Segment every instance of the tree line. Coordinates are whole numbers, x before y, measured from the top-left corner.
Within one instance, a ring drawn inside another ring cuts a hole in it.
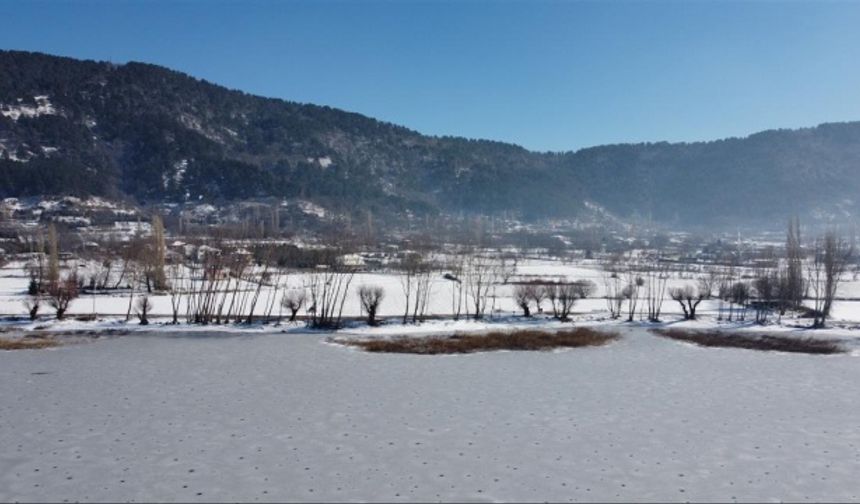
[[[167,248],[163,219],[155,214],[146,232],[80,255],[89,262],[88,268],[62,268],[61,241],[54,224],[47,227],[47,233],[30,237],[31,258],[26,267],[30,279],[24,304],[28,315],[34,321],[44,307],[51,307],[59,320],[65,317],[71,304],[84,293],[96,294],[122,290],[127,295],[126,322],[135,316],[141,324],[148,324],[153,307],[151,296],[155,293],[169,297],[172,323],[212,324],[296,321],[301,310],[309,327],[334,328],[342,326],[345,308],[352,294],[370,326],[379,324],[380,307],[387,295],[383,286],[368,284],[351,288],[361,266],[345,248],[333,246],[302,253],[304,268],[294,269],[297,251],[282,244],[240,241],[223,236],[198,237],[194,246]],[[602,263],[603,296],[610,319],[661,321],[665,300],[676,302],[686,320],[696,319],[699,305],[707,299],[718,299],[718,320],[746,321],[752,311],[755,322],[763,324],[792,310],[812,319],[812,327],[823,327],[831,314],[841,280],[853,256],[853,247],[832,230],[804,245],[798,219],[789,221],[783,256],[760,257],[752,264],[741,264],[738,260],[706,266],[695,282],[669,287],[671,262],[630,251]],[[594,295],[597,287],[592,281],[572,280],[511,281],[516,271],[516,258],[493,254],[476,247],[451,247],[443,252],[428,245],[401,252],[386,267],[397,275],[403,307],[401,323],[419,323],[426,320],[435,289],[448,290],[451,317],[480,319],[498,310],[499,288],[508,285],[514,302],[525,318],[546,313],[562,321],[569,320],[577,301]],[[301,286],[288,281],[298,270]]]

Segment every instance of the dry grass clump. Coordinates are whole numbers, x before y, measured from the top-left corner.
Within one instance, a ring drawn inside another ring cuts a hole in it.
[[[597,346],[605,344],[618,338],[617,334],[598,331],[587,328],[576,328],[553,332],[530,329],[510,331],[497,331],[479,334],[457,334],[445,336],[415,337],[404,337],[382,340],[369,340],[341,341],[345,344],[359,347],[369,352],[392,353],[406,353],[426,355],[468,353],[499,350],[550,350],[556,348]]]
[[[810,338],[798,338],[787,336],[741,334],[718,331],[710,331],[671,329],[656,329],[652,331],[661,336],[673,339],[692,343],[706,347],[718,347],[741,348],[765,351],[775,351],[814,354],[830,354],[842,353],[846,352],[837,342]]]
[[[62,345],[56,338],[48,337],[39,337],[27,336],[29,337],[13,338],[0,338],[0,350],[15,350],[38,349],[50,348]]]

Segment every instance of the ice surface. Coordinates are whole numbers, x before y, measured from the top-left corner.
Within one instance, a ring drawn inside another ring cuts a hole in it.
[[[379,355],[327,343],[323,334],[215,334],[126,336],[49,350],[0,352],[0,380],[3,384],[0,421],[0,500],[43,501],[47,500],[312,501],[374,500],[395,501],[605,501],[858,500],[860,496],[860,401],[856,401],[860,370],[857,357],[798,355],[697,347],[655,337],[639,329],[629,329],[621,340],[606,347],[549,352],[500,352],[453,356]]]

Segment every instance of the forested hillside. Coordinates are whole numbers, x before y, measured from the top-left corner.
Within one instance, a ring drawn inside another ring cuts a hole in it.
[[[505,213],[527,219],[576,216],[588,200],[621,217],[650,219],[675,225],[728,224],[742,220],[783,219],[788,214],[847,217],[855,213],[860,161],[860,123],[827,124],[811,129],[768,131],[745,138],[686,144],[633,144],[602,146],[565,153],[538,153],[500,142],[423,135],[403,127],[332,108],[252,96],[153,65],[138,63],[119,65],[14,51],[0,51],[0,196],[67,194],[131,198],[140,203],[195,201],[215,202],[262,197],[303,198],[337,211],[440,213]]]

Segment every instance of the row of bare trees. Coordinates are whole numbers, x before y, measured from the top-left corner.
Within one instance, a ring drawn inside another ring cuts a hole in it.
[[[297,303],[296,312],[305,303],[304,298],[297,298],[288,292],[279,298],[277,294],[286,288],[287,271],[280,267],[265,253],[257,262],[247,250],[219,244],[216,248],[212,246],[200,247],[198,260],[185,265],[188,274],[183,274],[181,265],[170,265],[170,294],[173,322],[177,324],[181,307],[185,306],[185,318],[187,322],[199,324],[253,323],[260,317],[267,322],[281,317],[283,308],[290,308],[286,301],[290,298]]]
[[[108,253],[103,253],[101,260],[93,262],[98,266],[83,275],[79,274],[77,261],[68,267],[64,275],[60,252],[60,242],[56,228],[52,223],[47,228],[47,240],[39,233],[31,251],[31,259],[26,267],[30,280],[24,305],[30,320],[36,320],[42,306],[46,304],[53,308],[58,319],[64,318],[72,302],[79,297],[85,288],[93,292],[110,288],[117,289],[124,281],[131,289],[127,318],[129,318],[134,305],[142,323],[147,323],[147,314],[151,306],[147,296],[134,303],[134,289],[140,280],[145,283],[148,293],[154,290],[162,291],[168,287],[164,269],[166,249],[163,224],[157,215],[152,221],[152,232],[149,239],[136,237],[120,248],[120,262],[124,266],[114,275],[114,258]]]
[[[409,252],[399,262],[399,278],[402,289],[405,306],[402,322],[406,324],[410,319],[414,323],[423,321],[426,314],[431,294],[431,279],[436,267],[426,254],[415,252]]]
[[[553,317],[563,321],[568,321],[577,301],[586,298],[593,293],[595,286],[591,281],[581,281],[567,282],[560,279],[554,282],[532,282],[519,284],[514,287],[513,296],[515,303],[522,309],[524,317],[532,317],[532,305],[538,313],[543,313],[542,303],[546,300],[550,302]]]
[[[722,281],[719,292],[720,298],[729,303],[728,320],[732,319],[732,306],[737,305],[736,318],[744,321],[749,304],[753,305],[756,322],[766,323],[772,313],[777,312],[780,317],[790,310],[796,310],[813,318],[812,328],[824,327],[826,319],[830,317],[839,284],[853,255],[853,248],[833,231],[829,231],[814,241],[810,250],[804,251],[800,236],[800,228],[797,219],[793,219],[789,224],[786,242],[786,254],[782,262],[770,267],[758,268],[751,282],[737,281]],[[811,300],[811,309],[803,305],[805,299]],[[731,279],[731,271],[724,277]]]
[[[667,263],[646,264],[631,256],[625,259],[616,258],[606,266],[603,276],[603,282],[605,293],[606,306],[611,318],[617,319],[624,315],[627,321],[633,321],[637,315],[650,321],[656,322],[660,321],[663,303],[668,291],[669,270]]]
[[[443,278],[450,282],[451,313],[456,321],[462,316],[479,320],[496,311],[497,289],[508,282],[515,270],[516,263],[504,257],[498,257],[470,249],[460,249],[452,252],[443,265],[432,260],[426,252],[411,252],[405,255],[399,264],[400,280],[406,303],[402,322],[421,322],[426,315],[432,293],[432,276],[445,269]]]
[[[670,296],[682,306],[685,319],[696,319],[696,306],[702,301],[716,295],[720,301],[719,319],[746,321],[747,312],[752,308],[757,323],[767,323],[773,312],[781,316],[791,309],[811,316],[813,328],[824,327],[826,319],[830,316],[839,285],[853,254],[853,248],[833,231],[829,231],[813,242],[811,250],[805,252],[800,237],[800,227],[797,219],[789,221],[786,243],[786,253],[782,261],[776,260],[769,264],[755,267],[750,281],[741,278],[735,265],[719,268],[712,268],[693,285],[670,289]],[[811,309],[803,305],[806,299],[811,301]]]
[[[127,243],[116,243],[115,258],[106,253],[89,259],[87,270],[63,263],[56,228],[52,225],[37,241],[27,268],[30,278],[25,308],[33,320],[45,304],[55,310],[57,318],[63,318],[74,300],[85,290],[95,293],[104,290],[128,288],[127,321],[135,314],[143,325],[152,309],[151,293],[168,293],[174,324],[184,315],[185,322],[203,324],[243,323],[280,318],[286,310],[292,322],[304,308],[309,326],[325,328],[341,326],[348,296],[357,268],[345,261],[342,252],[323,257],[304,277],[302,288],[288,287],[287,269],[266,247],[250,252],[233,243],[209,239],[198,245],[194,254],[167,250],[163,222],[155,215],[149,235],[132,237]],[[603,281],[605,304],[611,317],[660,321],[664,299],[677,301],[686,319],[696,319],[698,306],[706,299],[718,298],[720,319],[745,321],[751,308],[757,322],[766,323],[774,312],[781,316],[788,310],[806,311],[816,327],[822,327],[830,316],[840,280],[852,258],[852,247],[831,231],[804,248],[797,219],[788,225],[784,256],[743,268],[734,262],[708,268],[697,282],[669,289],[669,263],[661,260],[642,260],[640,255],[619,256],[605,266]],[[452,316],[480,319],[496,311],[497,289],[510,281],[516,264],[500,255],[466,247],[446,255],[444,261],[434,258],[425,248],[403,254],[393,266],[398,274],[404,301],[402,323],[419,323],[427,317],[437,274],[449,281]],[[567,321],[577,301],[592,294],[595,286],[589,282],[558,281],[516,285],[512,297],[526,317],[542,312],[547,301],[554,317]],[[379,286],[363,285],[357,290],[358,301],[370,324],[376,324],[385,291]]]
[[[834,232],[830,231],[814,241],[811,247],[805,248],[802,243],[798,219],[791,219],[786,237],[785,256],[781,259],[774,257],[756,264],[751,274],[743,272],[735,260],[726,265],[710,266],[695,283],[671,288],[667,287],[669,275],[668,265],[659,263],[644,266],[631,256],[616,258],[605,266],[604,283],[606,306],[612,318],[626,317],[631,322],[639,309],[641,319],[646,317],[641,308],[643,296],[648,321],[659,321],[663,299],[667,296],[679,304],[685,319],[696,319],[698,306],[705,300],[716,297],[719,301],[718,319],[745,321],[750,308],[755,312],[755,322],[766,323],[774,312],[781,316],[791,309],[809,315],[813,320],[812,327],[823,327],[832,310],[839,283],[852,257],[853,249]],[[803,306],[806,300],[810,301],[811,307]]]
[[[51,224],[48,228],[47,244],[41,235],[37,242],[37,248],[32,252],[34,257],[26,266],[29,277],[28,294],[23,303],[30,319],[35,321],[44,303],[53,309],[58,320],[63,320],[71,304],[79,295],[81,288],[81,284],[75,268],[62,275],[61,267],[59,240],[55,226]]]
[[[319,267],[309,275],[305,286],[309,295],[308,321],[311,326],[317,328],[335,328],[340,326],[349,288],[356,272],[355,268],[339,260],[329,264]]]

